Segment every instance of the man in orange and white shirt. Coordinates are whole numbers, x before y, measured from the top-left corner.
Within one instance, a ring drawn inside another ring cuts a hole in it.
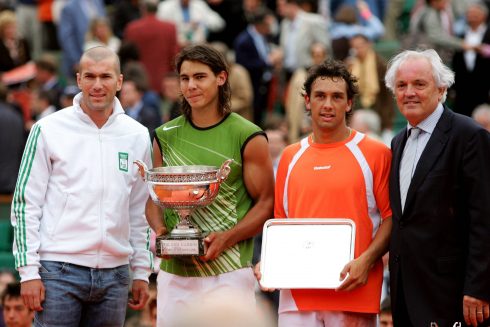
[[[310,326],[376,326],[379,309],[383,270],[381,258],[387,249],[392,226],[388,189],[391,153],[385,145],[349,128],[345,117],[351,112],[354,98],[358,92],[355,78],[348,71],[344,64],[337,61],[328,60],[322,64],[315,66],[310,70],[304,85],[306,107],[312,118],[313,134],[286,148],[282,155],[277,172],[275,192],[275,218],[351,218],[356,225],[355,259],[348,263],[340,274],[341,279],[347,277],[337,289],[305,289],[281,290],[279,309],[279,327]],[[255,269],[259,279],[261,274]]]

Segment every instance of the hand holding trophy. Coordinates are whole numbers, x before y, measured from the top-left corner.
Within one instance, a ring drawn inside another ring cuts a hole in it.
[[[165,255],[180,256],[201,256],[206,254],[206,244],[204,240],[205,236],[191,221],[191,216],[194,209],[209,205],[219,193],[220,186],[227,178],[231,170],[230,165],[234,160],[228,159],[220,167],[199,165],[158,167],[149,170],[145,164],[138,160],[134,162],[138,167],[143,180],[147,183],[151,197],[154,203],[163,208],[173,209],[178,213],[180,221],[169,234],[156,237],[156,255],[160,257]]]

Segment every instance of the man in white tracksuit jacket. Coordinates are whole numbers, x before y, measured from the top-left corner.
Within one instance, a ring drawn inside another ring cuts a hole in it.
[[[129,267],[132,271],[132,295],[128,305],[134,309],[142,309],[148,297],[148,279],[152,260],[149,248],[149,230],[144,213],[148,191],[132,162],[138,158],[151,167],[151,144],[148,130],[125,114],[116,96],[123,80],[117,55],[106,47],[96,47],[85,52],[81,59],[77,82],[82,92],[75,97],[73,105],[48,116],[33,125],[24,152],[12,204],[12,222],[15,231],[14,254],[17,268],[21,277],[21,294],[27,306],[36,311],[35,326],[123,326],[125,316],[130,280]]]

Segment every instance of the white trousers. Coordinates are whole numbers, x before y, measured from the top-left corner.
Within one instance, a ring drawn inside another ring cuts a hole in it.
[[[223,307],[233,304],[243,307],[247,307],[251,310],[255,310],[255,279],[252,268],[244,268],[215,276],[205,277],[183,277],[176,275],[170,274],[164,271],[159,271],[157,279],[157,327],[163,327],[172,326],[184,315],[191,315],[195,310],[199,310],[205,307],[215,312],[219,312],[218,306],[222,305]],[[213,305],[217,310],[212,310]],[[218,303],[223,300],[226,303]]]
[[[279,313],[278,327],[322,327],[326,326],[351,327],[375,327],[377,324],[377,314],[354,313],[352,312],[330,311],[287,311]]]

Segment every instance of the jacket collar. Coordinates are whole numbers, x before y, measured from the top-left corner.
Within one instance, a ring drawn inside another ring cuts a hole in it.
[[[73,107],[76,115],[84,122],[94,124],[94,123],[90,118],[82,109],[80,105],[80,102],[84,93],[80,92],[74,97],[73,102]],[[113,123],[116,118],[120,115],[125,113],[120,102],[117,97],[114,97],[113,107],[113,111],[104,126],[107,126]]]

